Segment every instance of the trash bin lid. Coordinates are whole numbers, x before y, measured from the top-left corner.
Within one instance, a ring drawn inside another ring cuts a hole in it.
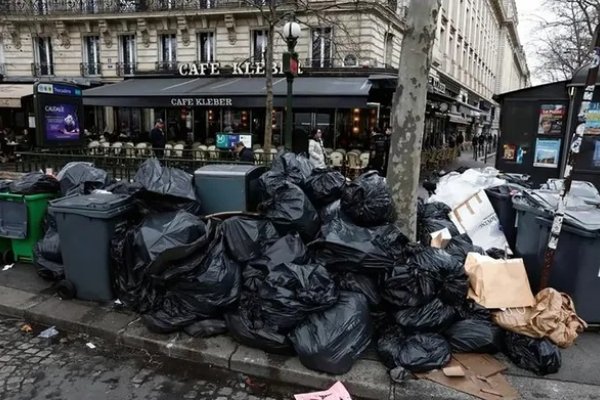
[[[71,196],[55,200],[50,202],[50,212],[57,213],[76,214],[95,218],[108,219],[121,214],[129,210],[132,205],[132,200],[131,196],[120,194],[116,194],[105,192],[98,192],[88,195],[81,195]]]
[[[227,176],[244,176],[248,174],[254,170],[264,168],[260,166],[241,164],[220,164],[218,165],[208,165],[200,168],[195,171],[194,175],[196,176],[200,175],[205,176],[216,176],[220,177]]]

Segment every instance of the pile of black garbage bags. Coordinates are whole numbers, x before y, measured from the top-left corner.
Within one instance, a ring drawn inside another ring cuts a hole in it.
[[[183,331],[195,338],[227,333],[240,343],[272,353],[297,356],[307,368],[332,374],[345,374],[369,347],[376,348],[385,365],[391,369],[422,372],[445,366],[455,352],[505,353],[519,365],[542,374],[556,372],[560,366],[560,352],[549,343],[506,333],[492,323],[489,311],[466,299],[469,285],[463,264],[469,252],[481,252],[466,235],[461,235],[448,217],[450,210],[443,204],[419,204],[419,243],[411,243],[397,225],[393,198],[386,181],[375,172],[367,172],[349,183],[339,171],[314,169],[306,157],[285,153],[278,155],[270,170],[258,180],[262,197],[257,214],[240,215],[222,219],[202,217],[194,192],[192,176],[183,171],[162,167],[155,159],[144,163],[131,183],[113,183],[92,179],[87,183],[68,184],[59,179],[62,191],[102,189],[134,196],[137,207],[129,222],[118,229],[111,245],[116,295],[124,306],[141,314],[144,323],[152,332],[165,333]],[[60,259],[55,258],[58,238],[50,215],[46,236],[38,245],[38,263],[55,275],[59,274]],[[454,237],[444,250],[430,247],[430,234],[447,227]]]

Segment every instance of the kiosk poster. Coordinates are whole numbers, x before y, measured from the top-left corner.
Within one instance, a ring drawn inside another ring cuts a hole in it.
[[[595,140],[595,146],[593,156],[593,161],[592,159],[593,166],[597,168],[600,167],[600,140]]]
[[[534,156],[534,167],[549,168],[558,168],[560,160],[561,139],[555,138],[536,138],[536,146]]]
[[[46,104],[44,107],[44,115],[46,140],[53,141],[79,140],[80,134],[80,128],[77,113],[77,105],[73,104]]]
[[[600,135],[600,103],[595,102],[589,104],[588,108],[585,114],[585,135]]]
[[[517,153],[517,149],[515,144],[504,144],[503,147],[503,160],[510,161],[515,161],[517,156],[516,151]]]
[[[547,104],[541,105],[540,112],[538,130],[538,134],[552,135],[555,134],[559,135],[562,134],[562,128],[565,112],[565,105]]]

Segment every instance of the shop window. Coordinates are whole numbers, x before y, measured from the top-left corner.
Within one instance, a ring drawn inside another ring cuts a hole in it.
[[[328,26],[323,28],[316,28],[312,29],[312,68],[328,68],[332,67],[332,29]]]
[[[53,65],[53,52],[52,45],[50,37],[36,37],[35,40],[35,53],[34,55],[36,62],[34,74],[36,76],[46,76],[54,74]]]
[[[384,64],[386,68],[390,68],[392,67],[393,57],[393,49],[394,35],[389,33],[386,33],[385,37],[385,41]]]
[[[252,55],[254,62],[265,62],[268,42],[268,31],[264,30],[256,30],[252,32]]]
[[[198,35],[198,61],[201,63],[211,63],[216,61],[215,54],[215,36],[214,32],[199,32]]]

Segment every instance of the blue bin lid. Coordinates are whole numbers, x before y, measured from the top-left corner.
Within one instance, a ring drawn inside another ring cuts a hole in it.
[[[108,193],[109,192],[97,192],[89,195],[81,195],[71,196],[55,200],[50,202],[50,211],[54,213],[76,214],[90,217],[107,219],[121,214],[129,210],[132,204],[132,199],[129,195]]]

